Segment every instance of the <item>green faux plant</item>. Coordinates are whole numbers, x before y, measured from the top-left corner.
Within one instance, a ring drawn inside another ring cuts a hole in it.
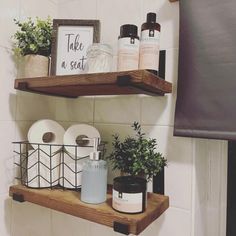
[[[15,19],[14,18],[15,23],[19,28],[19,29],[13,36],[14,40],[15,39],[13,51],[14,51],[16,55],[24,56],[30,54],[35,54],[39,55],[48,56],[51,54],[51,49],[52,27],[52,21],[50,17],[49,17],[45,20],[39,19],[41,18],[36,17],[36,21],[35,22],[30,18],[28,18],[25,22],[21,22]]]
[[[112,136],[114,139],[112,143],[113,149],[111,153],[107,158],[111,163],[113,170],[119,170],[130,175],[135,176],[139,175],[140,176],[146,176],[147,181],[148,180],[159,173],[166,165],[167,161],[160,152],[156,152],[157,140],[150,138],[145,138],[145,133],[141,133],[141,126],[138,122],[134,122],[132,126],[135,132],[135,137],[131,137],[129,136],[125,138],[123,142],[121,142],[119,137],[117,134]]]

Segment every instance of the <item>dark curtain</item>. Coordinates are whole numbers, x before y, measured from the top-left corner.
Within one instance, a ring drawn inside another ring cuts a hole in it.
[[[175,115],[174,135],[179,136],[184,136],[221,139],[236,140],[236,0],[180,0],[180,35],[179,58],[179,70],[177,96]]]

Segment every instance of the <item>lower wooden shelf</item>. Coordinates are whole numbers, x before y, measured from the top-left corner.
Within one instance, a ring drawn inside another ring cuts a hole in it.
[[[87,204],[80,201],[80,192],[68,190],[56,189],[31,189],[21,185],[15,185],[10,187],[9,191],[9,195],[13,197],[14,200],[22,202],[26,201],[37,204],[41,206],[45,207],[62,212],[85,219],[94,222],[114,228],[114,230],[124,234],[128,234],[131,233],[137,235],[142,232],[145,228],[161,215],[169,206],[169,197],[161,195],[158,194],[148,193],[148,197],[147,208],[145,212],[140,214],[125,214],[117,212],[111,208],[112,201],[112,197],[111,193],[107,193],[107,201],[104,203],[96,205],[91,204]]]

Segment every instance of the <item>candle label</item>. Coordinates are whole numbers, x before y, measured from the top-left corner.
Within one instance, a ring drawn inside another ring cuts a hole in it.
[[[112,207],[117,210],[122,212],[131,213],[135,213],[142,212],[143,200],[143,194],[142,192],[138,193],[129,193],[119,192],[113,189],[113,196]]]

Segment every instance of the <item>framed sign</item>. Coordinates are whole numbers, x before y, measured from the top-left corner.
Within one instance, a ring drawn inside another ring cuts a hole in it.
[[[97,20],[85,20],[63,19],[54,19],[53,22],[52,50],[51,61],[51,75],[59,75],[80,74],[84,72],[86,59],[86,53],[88,46],[94,43],[98,43],[100,40],[100,22]]]

